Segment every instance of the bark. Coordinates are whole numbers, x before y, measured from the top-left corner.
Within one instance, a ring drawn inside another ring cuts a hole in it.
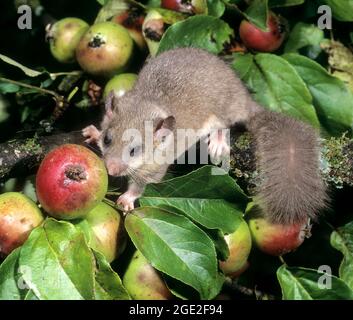
[[[84,139],[79,131],[75,132],[63,133],[47,136],[16,140],[13,140],[0,144],[0,181],[4,181],[9,178],[29,175],[29,174],[34,173],[44,156],[52,149],[58,146],[66,143],[83,144]]]
[[[45,155],[52,149],[60,145],[67,143],[72,143],[85,145],[80,130],[75,132],[63,133],[54,135],[21,140],[13,140],[0,144],[0,181],[4,181],[9,178],[23,176],[34,173],[38,165]],[[324,179],[327,184],[337,188],[341,188],[345,186],[353,186],[353,139],[348,138],[345,134],[340,137],[327,139],[322,141],[321,164],[321,169]],[[231,162],[231,174],[237,178],[239,182],[251,192],[256,183],[257,172],[255,163],[254,148],[250,135],[247,133],[242,133],[236,137],[232,143]]]

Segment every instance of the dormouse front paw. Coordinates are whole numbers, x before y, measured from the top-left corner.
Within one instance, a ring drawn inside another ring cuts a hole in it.
[[[129,191],[127,191],[118,198],[117,203],[118,204],[122,205],[125,214],[128,212],[133,210],[134,208],[134,203],[137,198],[137,197],[133,192]]]
[[[88,138],[84,141],[89,144],[92,143],[96,143],[96,145],[98,141],[101,133],[94,125],[91,125],[86,127],[82,130],[82,135],[86,138]]]

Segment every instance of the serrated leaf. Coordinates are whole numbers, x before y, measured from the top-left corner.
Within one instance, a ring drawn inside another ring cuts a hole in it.
[[[302,22],[298,22],[294,27],[291,32],[285,46],[284,53],[299,53],[299,50],[305,49],[307,56],[312,59],[316,59],[322,50],[320,46],[321,41],[324,39],[324,32],[316,26],[311,24],[307,24]]]
[[[118,274],[114,272],[102,254],[98,252],[94,252],[96,260],[95,285],[95,290],[94,294],[95,296],[95,300],[129,300],[130,296],[124,287],[120,278]]]
[[[154,268],[194,288],[199,292],[201,299],[213,299],[219,292],[224,280],[218,272],[216,254],[214,246],[211,240],[204,232],[185,217],[168,212],[157,208],[149,207],[136,209],[127,216],[125,220],[125,226],[134,244],[142,253]]]
[[[39,72],[35,70],[29,68],[19,63],[11,58],[4,55],[0,54],[0,59],[4,62],[13,66],[21,69],[27,76],[32,77],[36,77],[42,74],[44,72]]]
[[[268,0],[253,0],[250,5],[245,12],[245,15],[248,20],[253,24],[262,30],[267,31],[268,7]]]
[[[187,18],[185,21],[178,22],[169,27],[163,36],[159,45],[158,53],[175,48],[186,47],[194,47],[203,49],[215,54],[220,53],[223,49],[225,44],[229,42],[234,33],[227,23],[215,17],[202,15],[198,15]]]
[[[242,220],[242,216],[248,201],[247,197],[236,183],[225,171],[223,175],[212,175],[213,166],[205,166],[184,176],[168,180],[158,184],[149,185],[140,199],[140,205],[145,206],[158,206],[163,207],[167,206],[174,207],[181,211],[195,222],[209,229],[218,229],[225,233],[230,233],[234,232]],[[202,188],[194,187],[196,186],[202,186]]]
[[[224,13],[225,9],[225,5],[223,1],[219,0],[207,0],[208,14],[208,15],[216,17],[221,17]]]
[[[81,299],[93,299],[94,279],[94,258],[92,253],[86,244],[83,233],[79,232],[73,225],[67,222],[60,222],[50,218],[46,220],[42,226],[33,230],[25,244],[23,245],[19,259],[20,266],[26,266],[23,278],[30,288],[40,300],[53,299],[68,299],[72,300]]]
[[[293,54],[287,54],[282,57],[292,64],[304,81],[309,89],[313,98],[313,103],[316,109],[322,125],[329,132],[334,135],[340,135],[346,131],[351,129],[353,125],[353,95],[352,93],[341,80],[331,75],[320,65],[314,61],[301,55]]]
[[[337,229],[338,230],[333,231],[330,238],[330,242],[333,247],[338,250],[341,251],[343,255],[343,259],[340,265],[339,270],[339,275],[342,280],[353,290],[353,221],[344,226]]]
[[[283,298],[285,300],[349,300],[353,299],[353,292],[343,281],[336,277],[331,275],[320,273],[317,270],[297,267],[287,267],[283,264],[277,271],[277,277],[281,286]],[[325,281],[320,281],[323,277],[325,277]],[[321,282],[323,282],[321,288],[320,286]],[[328,287],[330,283],[331,287]]]
[[[235,59],[232,65],[234,69],[238,72],[240,77],[248,86],[254,98],[257,102],[271,110],[284,113],[288,115],[311,124],[315,127],[319,127],[319,122],[313,103],[311,94],[306,85],[299,75],[294,67],[286,60],[274,54],[261,53],[256,55],[244,54],[235,54]]]

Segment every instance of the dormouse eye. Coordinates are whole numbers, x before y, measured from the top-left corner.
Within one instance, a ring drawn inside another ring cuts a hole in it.
[[[136,156],[140,153],[141,149],[141,146],[135,146],[135,147],[130,149],[130,156],[132,157]]]
[[[104,137],[103,141],[105,146],[109,146],[110,145],[112,141],[112,137],[110,131],[107,131]]]

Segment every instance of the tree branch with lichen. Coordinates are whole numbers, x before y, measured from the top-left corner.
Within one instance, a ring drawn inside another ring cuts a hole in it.
[[[48,136],[19,140],[14,140],[0,144],[0,181],[4,181],[9,178],[26,175],[34,173],[38,165],[45,155],[47,153],[54,148],[65,143],[74,143],[84,145],[84,139],[79,131],[74,132],[64,133]],[[321,171],[324,179],[328,185],[337,188],[341,188],[345,186],[353,186],[353,140],[344,134],[340,137],[327,139],[322,139],[321,160]],[[232,140],[231,153],[231,167],[230,174],[238,179],[241,185],[246,187],[250,193],[256,185],[256,163],[254,153],[254,146],[249,133],[235,134]]]

